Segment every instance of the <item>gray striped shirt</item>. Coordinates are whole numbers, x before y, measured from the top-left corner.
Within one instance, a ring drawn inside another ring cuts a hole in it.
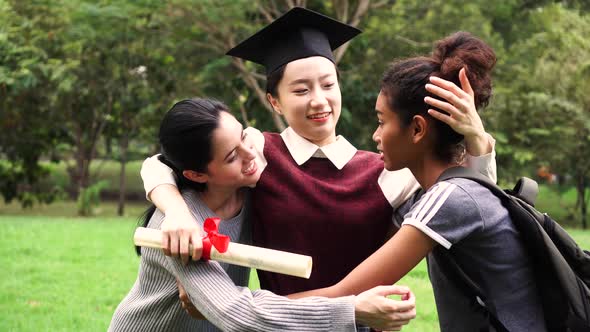
[[[251,291],[247,288],[249,269],[212,262],[192,262],[185,267],[178,259],[165,256],[161,250],[146,248],[142,248],[142,255],[137,279],[130,292],[117,307],[112,319],[109,331],[289,331],[355,331],[354,316],[354,306],[351,297],[332,299],[313,297],[297,300],[291,300],[264,290]],[[219,232],[244,242],[249,242],[248,212],[246,207],[235,217],[221,222]],[[196,219],[201,226],[206,218],[214,215],[193,191],[184,190],[183,196]],[[176,278],[180,279],[194,305],[209,321],[193,320],[180,306],[176,284]],[[159,229],[165,216],[157,209],[147,227]]]

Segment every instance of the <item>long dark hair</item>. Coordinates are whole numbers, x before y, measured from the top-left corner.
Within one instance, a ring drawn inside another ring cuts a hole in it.
[[[434,47],[433,54],[429,57],[416,57],[393,62],[385,72],[381,82],[381,90],[388,99],[389,108],[399,116],[402,124],[406,126],[410,124],[414,116],[419,114],[430,118],[427,112],[429,108],[435,108],[423,102],[426,96],[442,99],[429,93],[425,88],[430,76],[436,76],[453,82],[460,87],[459,76],[459,71],[465,67],[467,76],[475,94],[474,101],[477,109],[487,106],[492,93],[491,72],[496,62],[496,57],[492,48],[484,42],[467,32],[457,32],[437,42]],[[437,145],[435,152],[438,159],[447,162],[457,159],[462,153],[464,147],[461,143],[464,137],[442,122],[434,119],[434,125]]]
[[[229,112],[228,107],[221,102],[211,99],[194,98],[183,100],[174,104],[164,117],[160,125],[159,140],[162,152],[158,159],[171,168],[176,176],[179,192],[186,188],[191,188],[198,191],[206,190],[206,184],[194,182],[184,177],[183,170],[191,170],[199,172],[207,172],[207,166],[213,157],[212,144],[212,136],[214,131],[218,126],[221,112]],[[140,219],[138,226],[146,227],[157,208],[153,204],[144,213]],[[140,247],[136,247],[137,255],[141,254]]]

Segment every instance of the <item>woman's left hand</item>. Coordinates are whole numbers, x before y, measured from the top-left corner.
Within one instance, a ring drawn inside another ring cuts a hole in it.
[[[435,95],[447,101],[443,101],[430,97],[425,98],[426,103],[448,113],[449,114],[445,114],[433,109],[429,109],[429,114],[435,118],[447,124],[457,132],[465,137],[466,148],[469,155],[476,156],[491,153],[492,149],[488,136],[485,130],[474,103],[474,93],[468,79],[464,68],[459,71],[460,88],[452,82],[436,77],[430,77],[431,84],[426,84],[426,90]]]
[[[202,320],[206,320],[206,319],[202,314],[193,304],[187,294],[186,291],[178,279],[176,280],[179,293],[179,299],[181,303],[181,307],[183,308],[188,315],[195,319]]]
[[[413,319],[416,317],[416,313],[415,296],[407,287],[394,285],[377,286],[362,293],[356,296],[354,300],[355,306],[355,320],[360,323],[371,327],[375,329],[386,331],[399,331]],[[402,300],[396,300],[385,297],[393,294],[402,295]]]

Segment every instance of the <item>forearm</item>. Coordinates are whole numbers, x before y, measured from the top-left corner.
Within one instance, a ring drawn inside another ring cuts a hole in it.
[[[318,296],[330,298],[335,298],[341,296],[335,286],[331,286],[329,287],[322,288],[311,290],[305,291],[287,295],[288,299],[298,299],[315,296]]]
[[[415,267],[432,249],[436,243],[422,233],[411,226],[404,226],[387,242],[352,271],[342,280],[328,289],[323,291],[332,296],[338,296],[357,295],[364,291],[380,285],[390,285],[395,283]]]
[[[332,331],[354,331],[354,305],[351,298],[336,299],[312,298],[296,301],[263,290],[251,291],[246,288],[236,286],[219,265],[212,262],[200,262],[183,266],[178,259],[166,258],[171,271],[179,278],[195,307],[211,322],[223,330],[278,331],[317,330]]]
[[[185,212],[190,215],[190,212],[186,203],[182,197],[176,186],[169,184],[162,184],[153,189],[149,195],[151,200],[157,208],[165,214],[170,211],[181,212]]]

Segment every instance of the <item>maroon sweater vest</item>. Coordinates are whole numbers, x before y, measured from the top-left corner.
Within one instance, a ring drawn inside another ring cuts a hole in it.
[[[391,224],[392,208],[384,196],[377,182],[383,168],[383,163],[377,154],[365,151],[358,151],[342,170],[338,170],[327,158],[312,158],[300,166],[294,161],[281,137],[275,133],[264,133],[265,139],[264,154],[268,163],[252,194],[253,212],[252,225],[254,245],[313,256],[313,267],[310,280],[262,271],[258,271],[261,288],[283,295],[329,286],[339,281],[383,244]]]

